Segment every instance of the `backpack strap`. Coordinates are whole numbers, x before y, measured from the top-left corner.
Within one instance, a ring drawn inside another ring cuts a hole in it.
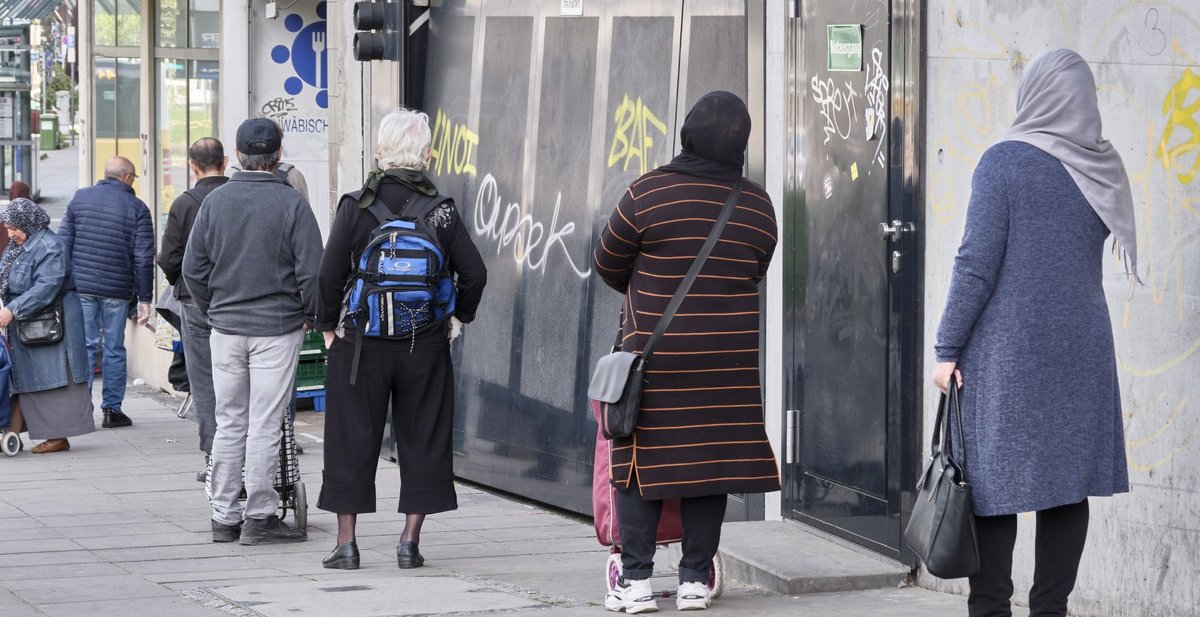
[[[288,173],[295,167],[292,164],[285,162],[278,163],[273,171],[274,175],[282,179],[291,187],[291,183],[288,179]]]
[[[414,192],[412,196],[401,211],[401,215],[407,218],[412,218],[423,222],[427,216],[443,203],[452,201],[451,197],[439,194],[432,196],[425,195],[420,193]]]
[[[186,195],[192,199],[195,203],[198,208],[202,203],[202,199],[195,193],[193,189],[186,189],[181,195]]]

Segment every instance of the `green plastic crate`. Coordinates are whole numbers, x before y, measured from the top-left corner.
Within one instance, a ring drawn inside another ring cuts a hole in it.
[[[296,385],[299,388],[303,388],[324,387],[326,376],[326,365],[324,359],[302,359],[297,366]]]
[[[323,352],[325,349],[323,335],[321,332],[314,330],[310,330],[305,334],[301,350],[302,352],[315,350]]]

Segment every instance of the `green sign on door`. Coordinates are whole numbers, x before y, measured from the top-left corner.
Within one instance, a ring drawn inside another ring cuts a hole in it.
[[[862,26],[854,24],[852,25],[827,25],[827,71],[862,71],[863,43]]]

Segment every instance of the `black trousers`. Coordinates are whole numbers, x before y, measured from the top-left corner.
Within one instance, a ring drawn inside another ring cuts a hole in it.
[[[323,484],[317,506],[321,509],[338,513],[367,513],[376,511],[375,479],[384,427],[390,404],[401,479],[398,511],[408,514],[430,514],[457,509],[457,501],[453,483],[452,438],[454,392],[452,363],[448,345],[418,347],[410,351],[409,341],[388,342],[387,347],[362,348],[355,387],[349,385],[354,349],[354,341],[338,338],[328,353]]]
[[[1074,587],[1080,561],[1086,540],[1089,515],[1088,500],[1037,512],[1034,583],[1030,591],[1029,604],[1031,617],[1064,617],[1067,613],[1068,597]],[[970,591],[968,606],[970,617],[1011,617],[1011,600],[1014,590],[1011,575],[1014,549],[1017,533],[1017,516],[1013,514],[993,517],[976,517],[981,566],[978,574],[969,579]]]
[[[616,504],[621,546],[622,576],[628,580],[645,580],[652,576],[656,546],[656,533],[664,503],[660,500],[643,500],[639,492],[635,473],[628,490],[616,490]],[[723,494],[681,499],[682,530],[682,557],[678,567],[680,583],[708,581],[710,564],[717,552],[728,496]]]

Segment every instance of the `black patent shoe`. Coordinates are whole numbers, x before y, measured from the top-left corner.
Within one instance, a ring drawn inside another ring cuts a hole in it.
[[[351,542],[337,545],[329,555],[323,559],[323,567],[329,569],[339,569],[348,570],[359,569],[360,565],[360,555],[356,542],[352,541]]]
[[[397,557],[399,569],[409,569],[422,567],[424,563],[424,558],[419,552],[417,544],[413,542],[401,541],[397,547]]]

